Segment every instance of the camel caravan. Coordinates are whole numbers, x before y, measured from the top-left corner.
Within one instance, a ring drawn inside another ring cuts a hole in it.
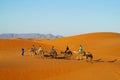
[[[67,46],[65,51],[58,52],[63,55],[63,57],[59,57],[58,54],[58,53],[53,45],[51,49],[49,50],[51,51],[47,51],[43,50],[43,49],[40,45],[38,50],[37,50],[34,45],[30,48],[29,52],[30,51],[32,56],[35,55],[39,55],[41,59],[42,58],[47,58],[60,59],[70,59],[71,58],[73,54],[77,54],[76,59],[79,60],[84,60],[92,62],[93,58],[93,57],[92,53],[83,51],[83,48],[80,44],[80,47],[78,51],[71,51],[68,46]]]

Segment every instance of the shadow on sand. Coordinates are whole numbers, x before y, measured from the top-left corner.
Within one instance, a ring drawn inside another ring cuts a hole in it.
[[[101,59],[92,60],[95,62],[107,62],[112,63],[117,61],[117,59],[106,61],[105,61]]]

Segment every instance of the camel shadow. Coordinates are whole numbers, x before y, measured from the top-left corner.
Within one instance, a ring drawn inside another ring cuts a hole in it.
[[[92,60],[95,62],[107,62],[112,63],[117,61],[117,59],[106,61],[105,61],[101,59]]]
[[[106,61],[112,63],[117,61],[117,59],[113,59],[115,60]]]
[[[70,59],[65,57],[63,56],[64,57],[59,56],[61,57],[58,56],[54,58],[57,59],[65,59],[69,60]],[[51,58],[51,56],[49,55],[44,55],[45,58]]]
[[[66,59],[66,57],[56,57],[56,59]]]
[[[92,61],[96,62],[104,62],[104,60],[100,59],[97,59]]]

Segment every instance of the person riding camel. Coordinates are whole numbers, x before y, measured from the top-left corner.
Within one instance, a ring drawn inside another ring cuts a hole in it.
[[[44,52],[42,46],[39,46],[38,53],[39,56],[40,54],[40,58],[44,58]]]
[[[31,51],[35,53],[35,56],[37,54],[36,51],[36,49],[34,45],[32,45]]]
[[[83,48],[81,44],[79,48],[79,52],[80,54],[83,50]]]
[[[54,55],[53,54],[56,50],[54,46],[53,45],[50,51],[50,55]]]
[[[80,45],[77,57],[78,60],[83,60],[83,54],[82,53],[83,49],[82,45]]]
[[[43,48],[40,46],[38,50],[38,54],[41,54],[39,53],[43,52]]]
[[[56,51],[54,47],[55,46],[52,46],[51,51],[52,52]]]
[[[34,45],[32,45],[31,50],[33,53],[35,50],[35,49]]]
[[[65,52],[66,54],[69,50],[69,47],[67,45]]]

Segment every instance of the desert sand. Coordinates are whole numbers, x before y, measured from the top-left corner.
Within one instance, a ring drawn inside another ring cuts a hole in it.
[[[62,38],[55,39],[51,40],[43,39],[22,39],[18,38],[8,39],[0,39],[0,80],[120,80],[120,34],[118,33],[106,32],[102,32],[100,33],[92,33],[79,35],[66,37]],[[44,48],[44,50],[49,52],[51,46],[55,46],[56,49],[58,53],[58,55],[63,56],[59,53],[62,51],[65,51],[66,46],[69,46],[70,50],[74,52],[77,52],[79,48],[80,45],[82,45],[84,50],[92,53],[94,57],[92,63],[88,61],[87,63],[85,60],[76,60],[76,53],[73,53],[73,55],[71,59],[54,59],[46,58],[42,59],[39,55],[35,55],[31,56],[29,50],[33,44],[34,44],[37,49],[38,49],[40,45]],[[25,48],[25,55],[23,56],[21,56],[21,48]]]

